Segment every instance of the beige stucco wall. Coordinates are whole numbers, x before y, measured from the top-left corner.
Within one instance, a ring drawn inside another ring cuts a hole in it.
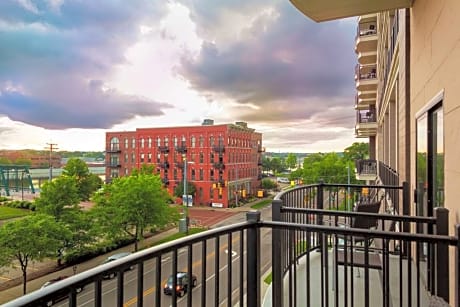
[[[450,212],[450,234],[454,235],[454,225],[460,222],[460,95],[460,0],[416,0],[411,11],[411,110],[412,115],[411,126],[411,136],[414,141],[411,145],[412,151],[415,155],[415,114],[422,109],[440,92],[444,91],[443,107],[444,115],[445,182],[445,206]],[[453,278],[451,278],[450,295],[453,303],[454,286]],[[415,175],[415,163],[413,158],[412,161],[412,179]],[[453,268],[453,257],[451,257],[451,267]],[[414,188],[413,179],[410,187]]]
[[[460,154],[460,20],[460,1],[456,0],[416,0],[411,13],[412,24],[411,43],[411,98],[412,116],[411,131],[412,139],[415,140],[415,114],[421,110],[439,93],[444,90],[443,106],[444,110],[445,174],[445,205],[450,211],[452,231],[454,223],[460,223],[460,164],[459,160]],[[415,153],[415,141],[412,146],[412,152]],[[412,168],[415,176],[415,161]]]

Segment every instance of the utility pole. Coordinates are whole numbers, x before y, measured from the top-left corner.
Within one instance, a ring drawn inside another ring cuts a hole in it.
[[[185,215],[186,231],[186,235],[188,235],[189,231],[189,223],[188,208],[189,204],[187,190],[187,158],[185,153],[183,157],[184,166],[183,171],[184,169],[183,184],[183,191],[185,199],[185,209],[184,211]]]
[[[45,143],[49,146],[44,148],[47,150],[49,150],[49,180],[51,183],[52,179],[52,167],[53,169],[52,162],[52,154],[53,150],[57,150],[59,148],[55,147],[57,146],[57,144],[51,143]]]
[[[237,207],[239,206],[238,203],[239,190],[238,185],[238,165],[237,163],[235,169],[236,183],[236,187],[235,202],[235,206]]]

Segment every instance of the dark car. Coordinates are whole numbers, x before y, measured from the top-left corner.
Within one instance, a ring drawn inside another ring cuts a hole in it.
[[[115,254],[114,254],[110,256],[105,260],[104,260],[103,264],[111,262],[125,257],[132,254],[129,252],[123,252]],[[108,273],[102,277],[104,277],[106,279],[110,279],[115,277],[116,276],[116,272],[110,272],[112,273]],[[127,270],[131,270],[135,267],[130,266],[132,267],[127,268]]]
[[[45,306],[51,306],[56,303],[65,299],[68,297],[68,291],[58,291],[52,301],[47,302]],[[59,276],[59,277],[52,279],[48,281],[42,285],[41,289],[45,288],[60,281],[65,279],[69,277],[67,276]],[[85,288],[83,286],[76,289],[76,292],[79,293]]]
[[[188,273],[186,272],[178,272],[177,274],[177,278],[176,295],[180,297],[181,297],[189,290]],[[167,281],[164,286],[164,294],[168,295],[172,295],[173,289],[173,275],[170,275]],[[197,283],[197,278],[196,276],[192,274],[192,278],[191,287],[192,288],[196,287]]]

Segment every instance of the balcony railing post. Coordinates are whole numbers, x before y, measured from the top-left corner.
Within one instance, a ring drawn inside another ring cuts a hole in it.
[[[260,211],[251,211],[247,213],[247,221],[254,223],[253,227],[248,228],[247,233],[247,244],[246,248],[247,252],[247,306],[251,306],[258,307],[261,305],[260,288],[260,229],[256,225],[260,220],[261,215]]]
[[[449,302],[449,264],[448,245],[437,243],[436,246],[436,262],[435,283],[436,295],[443,298],[447,302]],[[434,215],[436,218],[436,235],[448,235],[449,221],[448,217],[449,211],[448,209],[440,207],[434,208]]]
[[[282,229],[273,229],[272,232],[272,306],[282,306],[283,298],[283,259],[282,261],[283,253],[281,244],[281,240],[282,236],[281,233]],[[281,212],[282,200],[272,200],[272,220],[274,221],[281,222]]]

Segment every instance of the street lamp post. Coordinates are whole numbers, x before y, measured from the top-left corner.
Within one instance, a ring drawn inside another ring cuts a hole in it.
[[[347,167],[348,187],[347,204],[347,210],[351,211],[350,210],[350,203],[349,205],[350,199],[350,195],[351,197],[350,192],[350,167],[348,161],[347,163]]]
[[[187,185],[187,159],[185,155],[184,156],[183,160],[184,162],[184,167],[183,186],[183,191],[185,199],[185,211],[184,209],[185,217],[185,229],[187,236],[188,234],[188,230],[189,226],[188,219],[188,204]]]
[[[189,231],[189,217],[188,212],[189,200],[187,188],[187,164],[189,163],[193,164],[195,162],[191,161],[188,162],[186,157],[185,154],[183,158],[184,166],[183,185],[184,185],[183,190],[184,196],[182,197],[185,197],[185,208],[184,212],[185,216],[185,223],[186,221],[185,229],[187,235]]]

